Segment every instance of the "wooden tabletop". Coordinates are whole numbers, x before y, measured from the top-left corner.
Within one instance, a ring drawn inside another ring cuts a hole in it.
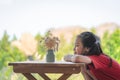
[[[63,67],[68,66],[71,67],[69,66],[74,66],[78,67],[84,64],[85,63],[79,63],[67,62],[63,61],[55,62],[51,62],[37,61],[23,61],[21,62],[13,62],[9,63],[9,66],[20,65],[34,65],[38,66],[36,65],[43,66],[65,66]]]

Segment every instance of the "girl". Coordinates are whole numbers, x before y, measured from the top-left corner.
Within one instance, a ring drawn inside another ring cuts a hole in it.
[[[114,60],[110,58],[110,57],[103,53],[103,52],[100,46],[100,41],[98,37],[92,33],[90,32],[85,32],[81,33],[81,34],[77,36],[75,43],[74,52],[76,54],[72,55],[69,55],[69,54],[64,57],[64,60],[67,61],[78,63],[82,62],[86,64],[85,65],[81,67],[81,72],[83,75],[85,79],[86,80],[120,80],[120,65]]]

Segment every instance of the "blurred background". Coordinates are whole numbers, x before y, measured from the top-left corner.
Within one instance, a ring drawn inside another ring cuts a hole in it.
[[[79,34],[84,31],[90,31],[94,33],[101,38],[101,45],[104,52],[105,53],[120,63],[120,32],[120,16],[119,18],[120,10],[120,1],[118,0],[0,0],[0,80],[26,80],[26,78],[20,74],[17,74],[13,72],[12,67],[8,66],[8,63],[11,62],[23,61],[30,60],[32,57],[32,60],[36,60],[41,61],[45,59],[46,51],[42,44],[39,43],[41,39],[45,37],[47,35],[47,31],[51,30],[53,35],[59,38],[60,40],[59,49],[56,53],[55,51],[56,61],[60,61],[63,60],[63,56],[68,53],[73,54],[74,41],[77,34]],[[78,79],[84,80],[81,74],[77,74],[70,77],[69,80],[80,80]],[[54,80],[56,80],[59,75],[56,76],[47,74]],[[36,74],[33,75],[38,78],[39,80],[43,79]]]

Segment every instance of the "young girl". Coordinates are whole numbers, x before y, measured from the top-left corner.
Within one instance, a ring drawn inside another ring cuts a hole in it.
[[[81,33],[81,34],[77,36],[75,43],[74,52],[76,54],[72,55],[69,54],[64,57],[64,60],[67,61],[78,63],[81,62],[85,63],[85,65],[81,67],[81,72],[83,75],[85,79],[86,80],[120,80],[120,66],[116,61],[112,59],[108,56],[102,52],[102,50],[100,46],[100,41],[98,37],[97,36],[90,32],[85,32]]]

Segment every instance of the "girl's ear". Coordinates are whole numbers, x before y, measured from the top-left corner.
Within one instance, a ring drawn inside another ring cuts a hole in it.
[[[84,48],[85,52],[89,52],[89,48],[86,47]]]

